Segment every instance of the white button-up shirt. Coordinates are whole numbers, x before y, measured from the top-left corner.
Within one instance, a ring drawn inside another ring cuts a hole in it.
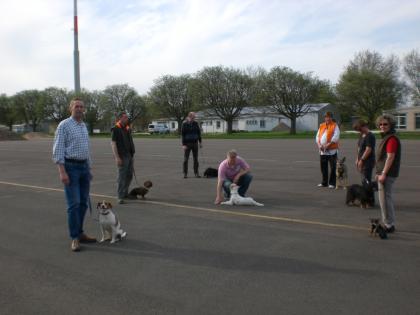
[[[85,123],[77,121],[71,117],[70,117],[60,122],[55,133],[55,136],[53,150],[53,161],[57,164],[64,164],[65,159],[88,160],[89,164],[91,164],[89,135]]]

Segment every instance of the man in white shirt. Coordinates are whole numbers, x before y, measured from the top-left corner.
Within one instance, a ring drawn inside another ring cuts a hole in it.
[[[53,149],[53,161],[57,164],[59,173],[60,179],[64,186],[67,208],[67,217],[69,232],[71,240],[71,250],[75,252],[80,251],[80,243],[95,243],[96,239],[85,234],[83,228],[84,218],[88,207],[89,197],[90,182],[92,178],[91,169],[90,143],[87,129],[83,119],[85,109],[83,100],[76,98],[71,101],[70,106],[71,117],[61,121],[56,130]]]
[[[324,115],[325,122],[321,124],[316,135],[315,139],[319,150],[320,156],[320,162],[322,177],[322,182],[317,187],[327,187],[332,189],[335,188],[336,182],[336,167],[338,148],[338,144],[340,135],[340,131],[338,126],[334,120],[331,112],[326,112],[325,117]],[[328,163],[330,166],[330,176],[328,176]]]

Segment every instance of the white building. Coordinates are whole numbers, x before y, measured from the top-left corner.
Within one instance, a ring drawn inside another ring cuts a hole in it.
[[[280,125],[286,126],[290,128],[291,123],[289,119],[278,113],[270,107],[245,107],[238,118],[233,121],[232,129],[235,131],[271,131]],[[320,123],[324,121],[324,113],[328,111],[332,111],[335,119],[339,120],[336,109],[332,104],[326,103],[320,104],[308,104],[311,108],[307,114],[297,119],[296,125],[297,131],[316,131]],[[216,116],[208,113],[207,111],[201,111],[196,113],[196,120],[200,123],[203,133],[227,133],[227,122]],[[154,124],[165,124],[170,128],[171,132],[175,132],[179,126],[176,121],[168,119],[159,119],[151,122]]]
[[[385,111],[387,113],[393,114],[396,119],[396,129],[400,131],[420,131],[420,106],[415,106],[413,107],[403,107],[391,110]]]

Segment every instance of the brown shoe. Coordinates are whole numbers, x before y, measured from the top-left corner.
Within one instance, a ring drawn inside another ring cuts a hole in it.
[[[73,241],[72,239],[71,245],[71,249],[73,252],[77,252],[80,251],[80,245],[79,240],[75,239]]]
[[[91,237],[85,234],[81,234],[79,238],[79,242],[82,243],[93,243],[97,242],[96,238]]]

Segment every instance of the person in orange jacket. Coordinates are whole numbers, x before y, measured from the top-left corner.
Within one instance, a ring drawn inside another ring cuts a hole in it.
[[[339,143],[340,131],[337,123],[333,120],[333,116],[331,112],[326,112],[325,117],[324,115],[325,122],[321,124],[316,135],[315,139],[319,150],[320,156],[320,164],[322,176],[322,182],[317,187],[327,187],[332,189],[335,188],[336,182],[336,166],[338,149]],[[329,174],[328,163],[330,166],[330,176]]]

